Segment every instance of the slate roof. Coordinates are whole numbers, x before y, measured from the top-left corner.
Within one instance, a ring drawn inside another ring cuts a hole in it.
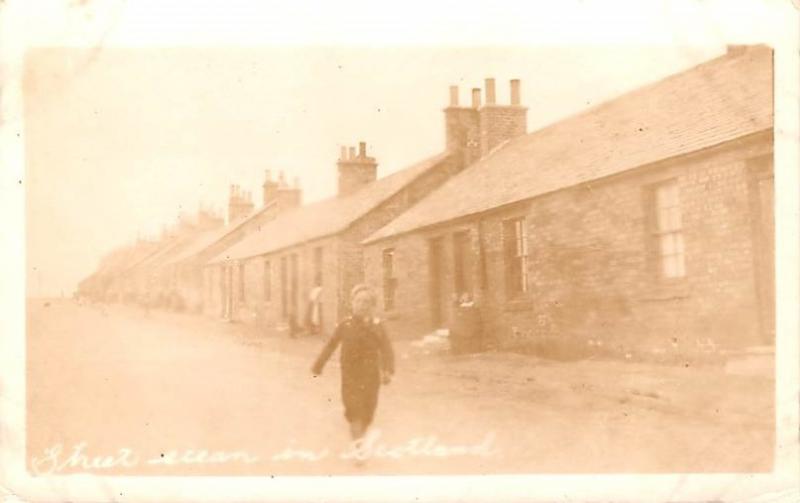
[[[108,255],[107,260],[103,260],[97,271],[99,274],[108,275],[122,271],[149,256],[157,249],[158,244],[150,241],[143,241],[120,248]]]
[[[189,260],[195,257],[222,239],[238,229],[245,223],[259,215],[272,206],[273,202],[247,215],[240,217],[229,224],[208,230],[198,232],[189,243],[180,250],[165,261],[165,265],[175,264]]]
[[[401,190],[420,176],[435,168],[450,157],[449,153],[440,153],[404,169],[379,179],[351,194],[343,197],[336,196],[289,210],[266,223],[258,230],[210,261],[212,263],[258,256],[314,239],[335,234],[344,230],[358,219]]]
[[[735,51],[634,91],[540,130],[514,139],[449,180],[419,203],[364,241],[366,243],[492,209],[585,182],[609,176],[648,164],[713,146],[773,127],[772,50],[764,46],[754,46]]]
[[[150,268],[162,264],[165,256],[168,256],[175,248],[187,240],[189,236],[170,235],[163,239],[158,243],[156,248],[150,253],[137,262],[130,265],[129,270],[141,268]]]

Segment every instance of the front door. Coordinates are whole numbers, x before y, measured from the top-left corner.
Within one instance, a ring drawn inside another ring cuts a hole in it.
[[[443,238],[439,237],[429,240],[429,296],[431,308],[431,319],[433,328],[442,328],[444,322],[445,308],[443,300],[444,269],[443,256]]]

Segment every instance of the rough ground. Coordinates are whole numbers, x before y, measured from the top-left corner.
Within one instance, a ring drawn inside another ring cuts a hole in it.
[[[398,370],[395,381],[383,389],[375,425],[386,448],[361,466],[341,456],[348,450],[348,438],[339,400],[337,358],[332,359],[321,378],[313,378],[308,370],[323,341],[314,337],[291,340],[280,334],[253,335],[240,326],[194,316],[142,311],[122,306],[79,306],[71,301],[30,301],[28,319],[28,467],[63,473],[82,471],[122,474],[214,474],[239,475],[377,473],[383,474],[472,473],[748,472],[772,469],[774,379],[770,367],[750,375],[728,374],[723,366],[669,366],[598,360],[555,362],[520,355],[497,353],[458,357],[422,354],[406,342],[397,342]]]

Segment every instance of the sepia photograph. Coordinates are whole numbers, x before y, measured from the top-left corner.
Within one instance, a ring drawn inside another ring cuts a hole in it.
[[[770,475],[781,452],[780,385],[781,338],[797,338],[781,327],[779,284],[778,264],[779,138],[788,134],[777,122],[779,51],[774,40],[676,39],[668,43],[427,43],[422,45],[330,43],[238,44],[108,44],[103,35],[92,46],[45,44],[26,48],[20,67],[20,149],[25,160],[18,187],[24,194],[24,310],[20,337],[24,420],[23,471],[36,482],[63,477],[236,477],[240,478],[412,476]],[[96,2],[73,2],[71,15],[91,21]],[[719,501],[738,496],[732,488],[713,495]]]

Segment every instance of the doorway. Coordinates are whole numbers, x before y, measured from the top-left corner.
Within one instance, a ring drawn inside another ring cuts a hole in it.
[[[445,308],[443,294],[444,277],[443,248],[444,242],[442,237],[437,237],[429,240],[429,295],[431,310],[431,324],[434,329],[441,328],[444,323]]]

